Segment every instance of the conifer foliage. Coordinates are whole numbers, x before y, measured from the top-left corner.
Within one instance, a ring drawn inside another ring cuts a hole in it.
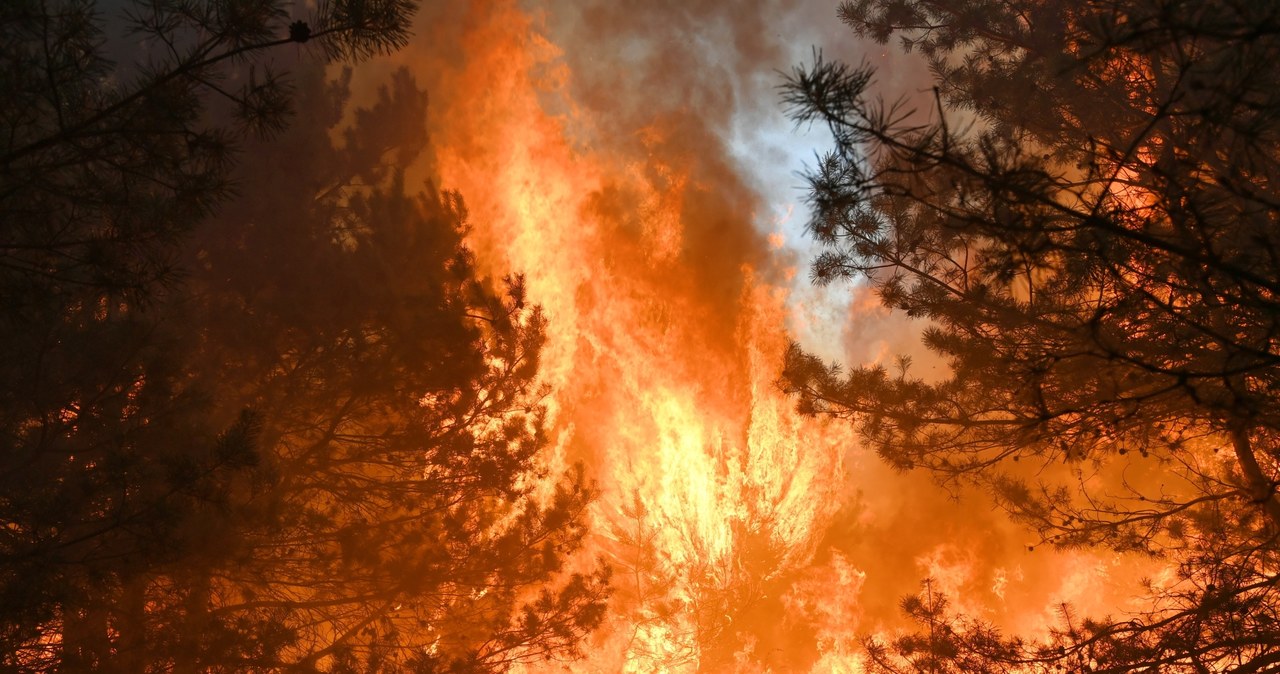
[[[485,279],[465,242],[467,214],[461,195],[406,181],[402,170],[426,150],[426,95],[405,72],[394,76],[370,105],[351,104],[350,72],[328,80],[326,62],[359,60],[405,44],[412,5],[401,0],[336,0],[304,8],[254,1],[128,3],[125,26],[85,1],[18,2],[0,6],[0,405],[0,670],[32,672],[499,672],[519,662],[573,657],[583,636],[602,621],[609,571],[590,562],[571,564],[586,532],[585,509],[595,493],[581,471],[548,463],[543,389],[535,381],[547,321],[526,299],[521,278]]]
[[[978,484],[1048,543],[1151,553],[1177,563],[1179,581],[1154,589],[1150,612],[1122,619],[1067,620],[1050,645],[1001,642],[982,624],[951,624],[950,658],[983,652],[989,664],[1096,671],[1270,671],[1280,663],[1276,563],[1280,508],[1275,491],[1280,475],[1280,152],[1280,8],[1271,3],[1227,0],[968,1],[862,0],[841,4],[840,16],[857,35],[924,55],[936,79],[929,105],[916,110],[872,94],[873,70],[824,60],[796,69],[784,87],[795,120],[829,127],[836,143],[810,174],[811,234],[824,247],[813,268],[818,283],[852,278],[873,286],[885,306],[925,320],[924,342],[950,366],[943,378],[921,378],[908,366],[835,368],[793,347],[784,381],[809,411],[849,417],[886,461],[902,469],[925,468],[944,482]],[[910,671],[926,639],[871,649],[884,671]]]

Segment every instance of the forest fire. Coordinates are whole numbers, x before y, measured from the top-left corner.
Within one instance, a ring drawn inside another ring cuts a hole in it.
[[[475,247],[498,275],[523,270],[532,300],[541,304],[556,327],[541,367],[552,394],[561,458],[584,461],[602,489],[594,517],[598,531],[592,553],[607,555],[616,568],[615,614],[593,660],[600,671],[665,671],[698,667],[708,647],[735,642],[740,617],[765,600],[765,592],[809,564],[825,527],[840,504],[843,463],[851,438],[820,420],[799,418],[774,383],[787,336],[782,332],[785,292],[765,281],[754,268],[759,236],[750,232],[751,211],[720,194],[715,171],[669,136],[680,133],[660,120],[636,132],[630,148],[603,143],[566,100],[562,116],[546,113],[543,101],[567,97],[564,72],[535,82],[537,71],[556,72],[558,54],[516,9],[499,5],[482,12],[465,43],[470,59],[456,78],[473,93],[436,106],[431,111],[438,176],[468,198]],[[712,271],[693,269],[710,256],[723,257]],[[690,221],[723,209],[714,223]]]
[[[1241,3],[861,0],[832,8],[775,1],[403,0],[140,2],[116,17],[91,0],[54,0],[0,8],[0,223],[0,594],[0,669],[41,673],[629,673],[991,674],[1280,672],[1280,279],[1280,5]]]
[[[543,380],[551,385],[559,461],[583,461],[602,490],[594,509],[596,534],[588,554],[604,554],[616,570],[612,617],[592,644],[584,671],[745,671],[753,667],[786,671],[852,671],[854,643],[873,624],[893,623],[896,594],[928,575],[963,605],[1017,623],[1049,624],[1053,601],[1106,602],[1116,577],[1137,578],[1112,562],[1041,555],[1029,561],[1018,535],[992,517],[970,518],[954,512],[943,495],[915,498],[916,517],[946,531],[966,530],[1005,541],[957,561],[953,546],[919,531],[898,531],[899,489],[935,489],[888,473],[860,455],[850,426],[801,414],[776,385],[786,344],[790,258],[770,259],[772,245],[754,229],[760,199],[734,175],[721,140],[689,118],[655,115],[620,139],[574,100],[574,74],[538,19],[502,2],[469,7],[465,34],[454,45],[469,55],[459,70],[411,49],[404,58],[435,91],[429,119],[436,144],[432,176],[468,199],[473,243],[493,275],[525,273],[532,301],[543,304],[554,330],[542,364]],[[876,578],[883,599],[873,623],[861,624],[862,568],[893,567],[875,549],[887,545],[910,566]],[[840,509],[861,521],[860,542],[828,540]],[[1091,570],[1083,578],[1063,571],[1081,565]],[[851,460],[863,473],[850,476]]]

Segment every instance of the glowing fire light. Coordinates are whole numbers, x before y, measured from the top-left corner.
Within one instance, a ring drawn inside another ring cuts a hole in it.
[[[850,451],[857,444],[848,425],[800,417],[773,384],[788,337],[784,332],[794,259],[771,268],[769,253],[785,254],[785,238],[756,233],[751,203],[737,203],[749,190],[737,182],[725,187],[723,161],[683,148],[677,121],[659,116],[624,139],[609,136],[577,107],[561,49],[541,35],[539,22],[509,2],[499,1],[440,13],[461,26],[462,38],[438,49],[410,50],[402,57],[423,77],[433,96],[430,123],[436,146],[430,177],[463,194],[471,213],[471,243],[492,276],[526,273],[530,298],[545,309],[552,333],[539,371],[555,393],[549,402],[557,440],[555,462],[583,461],[600,485],[590,555],[603,554],[614,563],[616,592],[607,626],[587,644],[587,662],[572,664],[572,671],[631,672],[708,670],[858,672],[851,654],[864,617],[857,601],[872,582],[863,561],[829,542],[831,522],[852,497]],[[982,584],[988,593],[971,601],[1017,602],[1020,617],[1045,609],[1042,599],[1017,594],[1014,587],[1034,583],[1071,600],[1055,562],[1021,564],[993,551],[982,569],[946,567],[935,543],[922,544],[922,531],[897,533],[909,566],[892,570],[910,585],[927,573],[951,572],[957,593]],[[879,518],[895,526],[897,490],[914,488],[922,482],[899,480],[869,461],[852,480],[869,486],[859,526],[884,535]],[[964,514],[919,497],[916,507],[934,513],[940,532]],[[809,644],[794,647],[778,634],[802,622]],[[563,663],[551,663],[540,669],[565,672]],[[876,541],[889,553],[896,541]]]

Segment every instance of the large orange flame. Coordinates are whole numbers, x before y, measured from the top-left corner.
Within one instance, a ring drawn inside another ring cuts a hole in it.
[[[435,104],[438,175],[466,196],[474,225],[473,244],[497,274],[522,269],[532,298],[543,306],[554,328],[542,372],[556,392],[553,403],[563,456],[587,461],[603,489],[596,511],[598,546],[620,569],[614,622],[596,646],[594,666],[604,671],[667,671],[698,666],[713,643],[733,643],[736,615],[760,600],[769,581],[807,565],[836,506],[845,440],[817,421],[798,418],[773,384],[786,339],[782,331],[785,297],[742,258],[728,270],[735,278],[706,279],[694,271],[713,250],[692,250],[685,227],[719,198],[698,158],[680,150],[674,129],[658,120],[627,141],[648,155],[612,154],[616,147],[594,140],[590,121],[577,116],[565,90],[569,73],[557,68],[558,49],[537,35],[530,18],[504,3],[473,14],[465,65],[455,76],[468,99]],[[752,213],[739,209],[724,216],[731,238],[750,230]],[[703,284],[708,282],[737,290],[731,306],[718,306]]]
[[[852,452],[857,443],[847,425],[799,417],[773,384],[788,337],[783,328],[799,309],[786,290],[795,269],[778,238],[756,232],[761,202],[737,175],[722,141],[680,116],[657,111],[635,129],[602,124],[574,101],[574,76],[539,20],[509,0],[425,7],[421,43],[400,56],[429,88],[435,155],[427,176],[463,194],[471,213],[471,243],[493,276],[524,272],[531,300],[544,307],[552,328],[541,371],[554,392],[550,405],[557,441],[554,462],[583,461],[600,485],[591,555],[605,555],[615,566],[616,593],[608,625],[587,644],[587,659],[569,670],[604,672],[715,671],[860,671],[852,652],[859,632],[891,624],[897,597],[928,573],[969,610],[1013,624],[1044,623],[1054,602],[1110,595],[1118,561],[1044,555],[1030,560],[1021,536],[988,512],[965,513],[918,477],[902,478]],[[862,598],[874,598],[882,614],[866,621]],[[634,107],[644,92],[616,92]]]

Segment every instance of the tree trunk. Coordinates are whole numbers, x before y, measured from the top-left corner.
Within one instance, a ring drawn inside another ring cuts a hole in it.
[[[1236,424],[1230,430],[1233,448],[1241,471],[1250,500],[1262,507],[1277,528],[1280,528],[1280,503],[1276,497],[1276,483],[1266,475],[1259,464],[1253,451],[1249,431],[1244,425]]]

